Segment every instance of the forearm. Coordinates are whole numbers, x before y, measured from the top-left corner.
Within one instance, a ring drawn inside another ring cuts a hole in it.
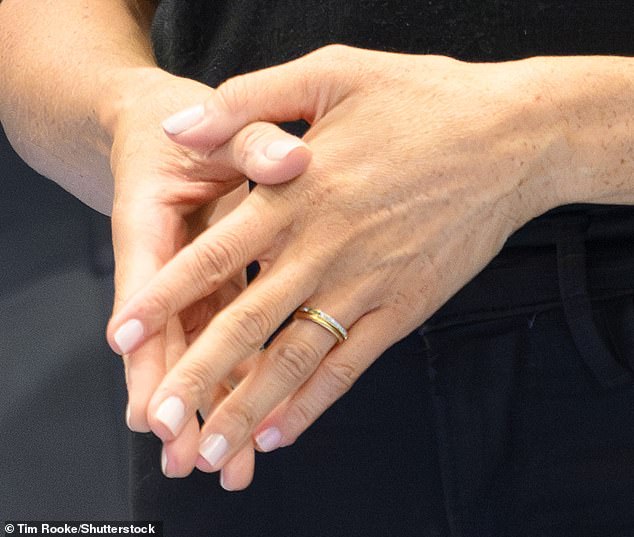
[[[95,208],[104,212],[110,212],[113,188],[109,162],[112,128],[117,108],[131,89],[151,82],[155,68],[149,37],[149,27],[154,7],[149,0],[3,0],[0,4],[0,71],[2,78],[0,93],[0,119],[12,145],[25,161],[39,172],[51,178]]]
[[[535,98],[549,102],[545,109],[556,126],[559,135],[553,138],[555,142],[537,169],[543,171],[537,182],[540,189],[559,204],[580,202],[599,203],[634,204],[634,57],[597,57],[537,58],[526,61],[533,62],[541,74],[543,92]]]

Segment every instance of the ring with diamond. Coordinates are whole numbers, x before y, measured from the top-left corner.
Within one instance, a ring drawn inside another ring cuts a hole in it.
[[[342,343],[348,339],[348,331],[344,326],[331,316],[324,312],[316,308],[308,307],[300,307],[295,313],[294,317],[296,318],[309,320],[321,326],[330,332],[336,338],[338,343]]]

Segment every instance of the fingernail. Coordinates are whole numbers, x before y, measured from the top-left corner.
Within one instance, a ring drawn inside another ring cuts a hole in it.
[[[155,415],[156,419],[165,425],[175,435],[177,435],[180,429],[181,424],[185,415],[185,406],[182,400],[176,396],[170,396],[163,401],[158,408]]]
[[[225,437],[220,434],[213,434],[201,443],[199,453],[211,466],[215,467],[226,453],[229,446]]]
[[[200,123],[203,119],[205,115],[205,109],[203,104],[188,108],[177,113],[164,120],[162,124],[163,129],[168,133],[173,135],[177,135]]]
[[[167,477],[169,477],[167,471],[167,465],[168,461],[166,452],[165,447],[162,448],[161,459],[161,465],[162,473]]]
[[[281,431],[275,427],[270,428],[266,429],[256,436],[255,440],[258,446],[261,450],[265,452],[269,452],[274,450],[280,447],[282,436]]]
[[[130,424],[131,416],[131,412],[129,404],[129,402],[126,407],[125,415],[125,419],[127,427],[131,430],[132,429]]]
[[[136,319],[131,319],[123,324],[114,334],[114,340],[118,347],[121,354],[126,354],[131,351],[143,336],[144,330],[142,323]]]
[[[298,139],[285,139],[275,141],[268,145],[265,150],[265,155],[267,159],[274,161],[279,161],[284,159],[290,152],[299,147],[306,147],[302,141]]]
[[[225,473],[224,469],[221,469],[220,476],[220,484],[223,489],[227,491],[231,492],[235,489],[230,488],[226,483],[225,477]]]

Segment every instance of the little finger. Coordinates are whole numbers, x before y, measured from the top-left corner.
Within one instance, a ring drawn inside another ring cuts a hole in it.
[[[394,317],[389,310],[376,310],[367,314],[356,322],[345,344],[336,347],[330,352],[307,382],[295,393],[274,410],[258,427],[254,435],[255,443],[260,451],[269,452],[281,447],[289,446],[334,403],[349,390],[365,370],[388,348],[403,336],[394,331]]]

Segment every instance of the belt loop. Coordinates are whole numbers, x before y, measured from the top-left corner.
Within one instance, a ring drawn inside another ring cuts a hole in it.
[[[558,221],[556,233],[557,261],[559,284],[564,313],[574,342],[585,363],[601,386],[608,389],[631,381],[630,374],[615,358],[597,332],[587,287],[587,261],[585,243],[586,234],[589,224],[589,216],[577,216],[568,220]]]

